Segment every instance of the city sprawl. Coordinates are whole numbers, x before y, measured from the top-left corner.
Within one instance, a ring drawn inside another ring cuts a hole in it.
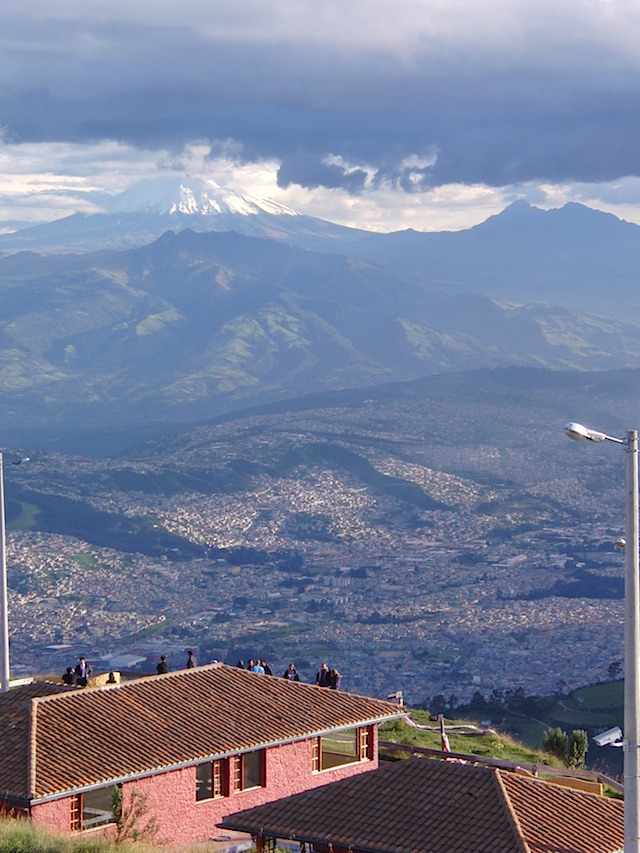
[[[528,693],[550,692],[604,678],[611,662],[623,658],[622,554],[613,545],[621,530],[623,462],[612,449],[584,454],[564,440],[553,401],[545,423],[523,430],[528,413],[524,394],[505,405],[409,397],[243,417],[156,441],[126,458],[95,460],[42,453],[6,482],[16,521],[8,537],[12,663],[15,672],[57,670],[82,652],[109,669],[120,663],[148,665],[166,652],[174,668],[182,666],[186,646],[197,646],[200,663],[219,658],[233,663],[239,655],[267,657],[276,671],[294,660],[303,678],[312,679],[322,659],[341,669],[344,688],[382,696],[400,689],[413,705],[439,693],[465,701],[476,691],[522,687]],[[68,536],[63,522],[38,506],[49,494],[91,511],[84,535]],[[109,545],[99,530],[110,519]]]

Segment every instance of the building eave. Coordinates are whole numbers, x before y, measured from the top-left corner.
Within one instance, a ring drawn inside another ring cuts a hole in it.
[[[296,735],[287,738],[257,743],[247,747],[236,748],[222,752],[206,755],[167,765],[163,765],[108,779],[103,779],[81,786],[76,786],[39,796],[35,795],[27,801],[30,805],[35,806],[71,796],[92,791],[110,785],[130,783],[153,776],[182,770],[211,761],[221,760],[261,749],[269,749],[319,737],[323,737],[336,732],[379,724],[403,717],[406,711],[362,720]]]

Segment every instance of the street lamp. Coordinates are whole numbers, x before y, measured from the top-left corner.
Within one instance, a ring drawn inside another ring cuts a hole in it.
[[[4,464],[2,451],[0,454],[0,692],[8,692],[10,688],[9,635],[8,624],[8,601],[7,578],[6,549],[6,537],[5,533],[6,523],[4,492]],[[28,456],[10,463],[16,465],[29,461]]]
[[[640,853],[640,821],[639,798],[640,760],[639,690],[640,686],[640,585],[638,478],[638,430],[628,430],[623,440],[585,427],[576,423],[569,423],[563,428],[569,438],[579,441],[608,441],[624,445],[626,450],[625,553],[624,706],[624,781],[625,801],[624,824],[624,853]]]

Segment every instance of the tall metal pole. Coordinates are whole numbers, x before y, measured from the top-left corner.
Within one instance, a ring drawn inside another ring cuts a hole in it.
[[[8,619],[8,597],[6,551],[5,521],[4,478],[3,455],[0,451],[0,692],[8,692],[10,687],[9,638]]]
[[[626,444],[626,508],[625,587],[624,745],[624,784],[625,800],[624,823],[624,853],[640,853],[640,821],[639,798],[640,762],[640,715],[639,710],[640,684],[640,582],[638,480],[638,430],[628,430]]]

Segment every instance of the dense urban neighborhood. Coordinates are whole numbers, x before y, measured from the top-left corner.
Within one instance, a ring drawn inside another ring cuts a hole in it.
[[[536,464],[540,438],[533,437],[529,455],[508,447],[496,449],[488,433],[484,444],[463,447],[457,439],[422,444],[420,432],[404,428],[421,412],[396,405],[393,423],[381,426],[390,409],[379,409],[380,424],[361,429],[362,409],[249,417],[154,442],[129,457],[95,460],[41,453],[8,484],[8,494],[21,495],[17,528],[40,512],[28,502],[45,501],[47,488],[79,508],[74,522],[90,508],[84,537],[36,528],[9,531],[12,667],[15,674],[60,670],[85,654],[98,669],[154,670],[160,654],[166,654],[173,669],[184,667],[186,647],[195,647],[201,663],[265,657],[279,676],[293,660],[303,680],[312,681],[322,660],[341,670],[344,689],[383,697],[400,690],[409,704],[421,705],[437,694],[463,702],[477,692],[522,688],[527,694],[554,692],[606,677],[610,663],[623,657],[622,553],[615,548],[617,507],[599,502],[591,484],[566,473],[575,460],[561,439],[544,468]],[[586,460],[588,477],[607,482],[602,460]],[[615,471],[616,457],[604,460]]]

